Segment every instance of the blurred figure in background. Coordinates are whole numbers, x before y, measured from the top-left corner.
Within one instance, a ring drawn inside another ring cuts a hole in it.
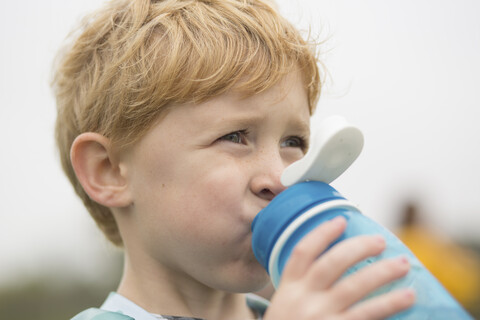
[[[445,287],[459,302],[475,316],[480,316],[480,259],[476,252],[454,242],[446,237],[436,233],[423,224],[420,215],[420,211],[415,203],[407,203],[402,216],[400,226],[396,232],[397,236],[404,242],[424,265]]]

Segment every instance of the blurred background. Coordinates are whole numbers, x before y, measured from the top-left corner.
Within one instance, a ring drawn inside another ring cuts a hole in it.
[[[469,311],[480,318],[480,282],[479,278],[480,218],[480,87],[480,2],[473,0],[384,1],[310,0],[276,0],[281,12],[299,28],[323,41],[321,59],[328,73],[316,115],[312,119],[313,126],[327,115],[340,114],[362,129],[365,136],[365,147],[360,157],[333,185],[348,198],[357,204],[364,213],[396,232]],[[105,240],[97,229],[61,171],[53,139],[55,104],[48,84],[52,60],[63,39],[83,15],[102,4],[100,0],[1,1],[0,6],[0,144],[0,319],[68,319],[86,307],[100,305],[109,291],[115,290],[121,272],[122,254]]]

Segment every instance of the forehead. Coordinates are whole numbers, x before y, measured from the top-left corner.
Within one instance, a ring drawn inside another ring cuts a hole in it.
[[[235,119],[239,122],[246,121],[259,120],[268,116],[284,117],[298,126],[308,127],[309,123],[310,111],[307,91],[300,73],[296,71],[288,74],[278,82],[269,88],[260,93],[252,94],[236,88],[200,104],[190,104],[186,106],[185,113],[197,114],[191,121],[200,121],[213,118],[220,122],[224,120]]]
[[[259,92],[252,88],[251,83],[255,83],[258,79],[254,78],[245,77],[241,79],[235,84],[230,92],[232,94],[237,94],[239,98],[243,98],[247,100],[252,98],[257,99],[267,98],[272,100],[271,102],[275,102],[274,100],[281,100],[292,94],[305,97],[309,111],[310,109],[308,98],[308,89],[305,83],[305,76],[298,68],[294,68],[289,72],[284,75],[276,82],[271,84]]]
[[[288,130],[308,137],[310,130],[310,110],[306,88],[299,72],[294,72],[287,75],[280,81],[266,90],[256,94],[248,94],[244,91],[235,89],[226,92],[204,102],[198,103],[191,102],[173,105],[163,115],[149,131],[167,137],[201,137],[222,133],[226,134],[232,131],[256,127],[262,127],[266,130]]]

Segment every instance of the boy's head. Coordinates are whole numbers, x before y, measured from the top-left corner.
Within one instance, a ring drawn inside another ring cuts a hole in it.
[[[134,144],[175,105],[186,103],[201,103],[234,89],[247,96],[263,92],[275,85],[286,75],[298,69],[307,93],[309,108],[313,112],[320,90],[319,74],[314,48],[302,39],[298,32],[266,2],[249,0],[168,0],[164,1],[130,0],[110,1],[105,7],[85,19],[78,35],[73,37],[71,45],[63,51],[56,67],[53,84],[58,106],[58,116],[56,126],[56,137],[63,167],[79,195],[95,220],[108,238],[117,245],[122,244],[117,225],[109,208],[92,201],[78,181],[71,163],[70,149],[75,138],[85,132],[96,132],[107,138],[113,146],[121,149]]]

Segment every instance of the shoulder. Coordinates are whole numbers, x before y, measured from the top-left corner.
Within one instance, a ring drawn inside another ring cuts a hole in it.
[[[136,320],[133,318],[128,316],[121,313],[114,312],[103,310],[96,308],[92,308],[85,310],[78,314],[70,320]]]

